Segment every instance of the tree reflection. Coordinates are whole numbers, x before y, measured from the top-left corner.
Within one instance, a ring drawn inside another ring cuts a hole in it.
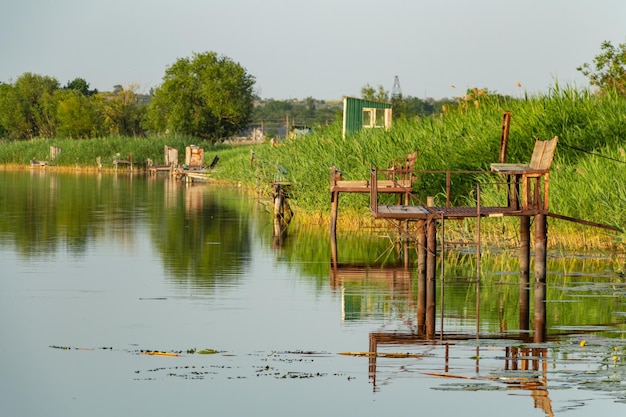
[[[188,186],[168,180],[164,184],[168,203],[158,207],[154,210],[151,222],[151,235],[155,246],[162,256],[165,269],[179,282],[186,282],[198,287],[212,286],[217,282],[230,280],[236,278],[250,261],[251,243],[248,214],[242,210],[243,197],[224,194],[213,188],[202,185]]]
[[[0,245],[12,245],[20,257],[47,257],[65,251],[73,256],[84,254],[90,248],[106,239],[111,240],[117,245],[128,247],[138,245],[138,233],[143,227],[148,227],[153,245],[161,256],[165,271],[179,282],[199,286],[211,286],[217,281],[229,281],[240,274],[249,262],[251,247],[247,199],[233,191],[202,185],[187,186],[168,178],[149,178],[131,175],[55,172],[37,169],[29,171],[4,171],[0,176]]]

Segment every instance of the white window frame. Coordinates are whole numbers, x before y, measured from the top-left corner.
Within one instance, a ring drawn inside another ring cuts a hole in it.
[[[362,108],[363,115],[363,119],[362,128],[384,128],[389,129],[391,126],[392,112],[392,108]],[[369,118],[369,122],[366,122],[366,118]],[[366,117],[366,113],[369,115]]]

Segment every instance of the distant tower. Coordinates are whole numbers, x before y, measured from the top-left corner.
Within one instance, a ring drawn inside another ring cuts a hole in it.
[[[395,77],[391,95],[392,99],[400,98],[402,97],[402,93],[399,80],[399,77],[396,75]]]

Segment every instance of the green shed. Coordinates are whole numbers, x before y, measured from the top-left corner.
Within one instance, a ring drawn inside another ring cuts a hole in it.
[[[392,106],[390,103],[374,101],[351,97],[343,96],[343,138],[352,133],[364,128],[383,128],[387,129],[391,128],[392,114]]]

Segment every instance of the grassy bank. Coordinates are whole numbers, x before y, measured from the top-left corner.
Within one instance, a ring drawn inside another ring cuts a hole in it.
[[[560,136],[550,179],[550,210],[555,213],[624,228],[626,217],[626,98],[615,95],[596,96],[587,92],[556,87],[544,95],[509,99],[477,93],[470,97],[459,98],[457,105],[434,117],[408,120],[395,120],[392,130],[365,130],[343,141],[339,123],[316,128],[312,134],[285,141],[278,146],[267,144],[250,146],[210,145],[189,137],[172,136],[130,139],[113,137],[91,140],[56,139],[3,143],[0,149],[0,164],[26,166],[32,158],[47,160],[50,145],[62,147],[63,152],[55,162],[56,166],[93,168],[100,156],[105,167],[111,167],[116,154],[124,158],[131,154],[139,166],[149,159],[162,164],[164,145],[177,147],[182,162],[185,147],[192,144],[204,147],[206,161],[216,153],[221,159],[213,175],[216,180],[234,182],[269,195],[271,181],[284,178],[292,183],[291,204],[305,222],[326,223],[329,210],[329,167],[336,166],[343,172],[345,179],[365,179],[371,166],[384,167],[392,160],[418,149],[417,170],[481,170],[486,172],[498,156],[503,112],[509,110],[512,114],[507,162],[528,162],[535,140]],[[623,246],[624,235],[555,220],[551,224],[550,238],[565,246],[610,245]],[[341,211],[352,215],[340,217],[340,227],[361,228],[368,222],[368,197],[364,195],[344,195],[341,202]],[[452,195],[455,204],[475,204],[475,182],[490,183],[496,180],[493,175],[487,173],[476,175],[459,175],[452,178]],[[444,202],[445,179],[444,175],[420,175],[415,188],[418,198],[435,197],[439,204]],[[516,237],[517,223],[514,219],[485,222],[494,236]],[[494,186],[484,186],[483,205],[501,199],[503,191]],[[459,228],[471,231],[471,222]]]
[[[306,212],[328,213],[330,207],[328,190],[330,166],[337,166],[344,174],[344,179],[362,179],[367,177],[370,166],[385,167],[389,161],[418,149],[417,170],[489,170],[489,164],[496,161],[498,156],[503,111],[511,111],[512,119],[507,162],[528,162],[536,139],[547,139],[560,136],[551,174],[550,210],[555,213],[624,228],[626,219],[626,98],[615,95],[596,96],[586,92],[555,87],[546,95],[510,99],[488,96],[478,96],[459,101],[458,105],[435,117],[395,121],[392,130],[367,130],[341,141],[341,125],[332,125],[316,130],[314,134],[291,140],[277,147],[263,146],[255,150],[256,158],[254,166],[238,173],[238,180],[248,184],[268,184],[282,171],[293,186],[292,204]],[[623,245],[624,235],[572,224],[561,220],[551,220],[551,238],[566,246]],[[475,182],[490,183],[498,179],[491,174],[452,176],[452,194],[456,204],[475,204]],[[415,188],[418,198],[425,202],[427,196],[434,196],[440,205],[445,202],[445,176],[440,175],[420,175]],[[367,216],[368,197],[363,195],[344,195],[341,201],[341,209]],[[494,235],[506,235],[515,238],[518,226],[516,219],[485,222]],[[503,191],[494,186],[483,189],[483,205],[501,199]]]

